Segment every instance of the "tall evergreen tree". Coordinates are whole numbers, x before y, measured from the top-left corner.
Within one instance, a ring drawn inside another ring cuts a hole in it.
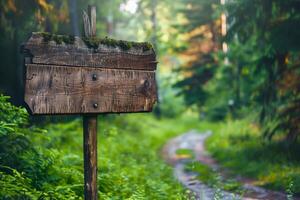
[[[281,132],[286,133],[289,140],[294,141],[300,133],[300,119],[299,115],[300,103],[299,88],[300,84],[299,65],[300,41],[299,43],[300,31],[299,27],[300,23],[300,2],[295,0],[289,0],[283,1],[275,0],[271,1],[267,0],[245,0],[241,1],[230,1],[228,7],[228,11],[231,24],[227,41],[231,43],[238,41],[237,49],[246,54],[255,55],[254,58],[250,56],[245,60],[254,68],[252,76],[257,76],[256,80],[260,80],[258,84],[256,82],[256,88],[251,91],[256,102],[255,106],[260,107],[260,120],[265,129],[265,135],[270,138],[277,132]],[[237,54],[230,59],[237,61],[241,58]],[[251,43],[250,48],[243,48],[243,45]]]
[[[208,94],[205,88],[206,83],[212,78],[217,66],[217,61],[214,54],[221,49],[221,41],[220,16],[217,12],[218,10],[219,0],[189,0],[183,2],[184,8],[180,11],[185,15],[187,22],[181,28],[182,33],[184,33],[186,37],[186,50],[180,52],[185,62],[184,66],[181,68],[180,73],[182,73],[184,78],[174,86],[181,89],[181,93],[184,97],[187,105],[197,105],[198,109],[204,104],[208,96]]]

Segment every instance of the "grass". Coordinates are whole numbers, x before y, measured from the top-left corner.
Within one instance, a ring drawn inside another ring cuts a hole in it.
[[[98,136],[98,188],[101,199],[183,199],[188,198],[185,190],[173,177],[172,168],[166,164],[160,157],[160,152],[162,147],[170,138],[194,128],[201,129],[198,119],[192,115],[174,119],[157,119],[150,114],[130,114],[117,116],[117,115],[102,117],[99,118]],[[46,141],[45,146],[52,149],[57,149],[60,155],[63,155],[62,162],[65,162],[66,166],[74,170],[73,173],[78,174],[78,177],[82,178],[82,133],[81,120],[72,121],[74,122],[51,125],[47,127],[51,140]],[[76,177],[72,184],[82,184],[82,180]]]
[[[175,154],[181,158],[186,158],[190,159],[195,157],[194,152],[190,149],[177,149],[175,153],[177,153]]]
[[[260,128],[247,120],[229,121],[225,123],[219,123],[199,122],[197,116],[188,113],[173,119],[157,119],[151,114],[125,114],[123,115],[108,115],[99,117],[98,146],[98,191],[101,199],[187,199],[190,195],[173,177],[172,168],[163,161],[160,156],[162,146],[171,138],[193,129],[200,131],[212,130],[214,134],[207,141],[206,145],[208,149],[221,165],[230,169],[233,174],[238,174],[256,179],[258,185],[277,190],[286,190],[290,199],[295,193],[300,194],[300,160],[299,156],[300,148],[299,142],[289,146],[278,140],[274,142],[262,141]],[[24,109],[14,107],[6,102],[5,98],[0,98],[1,112],[0,116],[3,121],[0,125],[1,148],[0,183],[0,199],[83,199],[82,122],[80,118],[70,121],[47,125],[43,129],[27,126],[27,115]],[[233,181],[223,181],[213,170],[199,163],[193,163],[187,166],[187,170],[198,171],[203,182],[215,187],[232,191],[238,190],[239,184]],[[195,156],[187,149],[182,149],[175,153],[179,155],[191,158]],[[220,181],[223,186],[218,186]]]
[[[187,164],[185,170],[190,171],[197,172],[198,174],[197,178],[203,183],[213,188],[217,188],[223,190],[233,192],[237,194],[242,194],[243,192],[242,185],[234,179],[230,179],[221,177],[219,173],[215,171],[211,168],[210,167],[199,162],[191,162]]]
[[[220,126],[218,130],[206,141],[206,147],[213,156],[222,166],[230,169],[235,174],[239,174],[246,177],[252,178],[256,180],[255,185],[262,186],[271,189],[285,191],[290,190],[297,194],[300,194],[300,159],[299,155],[300,151],[300,147],[299,143],[288,146],[278,138],[274,141],[265,141],[261,136],[261,131],[258,126],[248,120],[239,120],[235,121],[229,121]]]

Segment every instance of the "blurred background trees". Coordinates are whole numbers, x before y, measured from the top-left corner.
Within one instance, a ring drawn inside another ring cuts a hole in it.
[[[246,101],[252,104],[251,106],[259,112],[259,119],[264,128],[264,133],[266,137],[271,138],[276,133],[281,133],[286,134],[288,141],[295,141],[299,133],[299,86],[299,51],[300,45],[299,41],[300,31],[298,28],[300,21],[299,9],[300,3],[293,0],[283,1],[264,1],[245,1],[237,2],[233,1],[228,4],[229,22],[230,26],[226,40],[229,44],[234,43],[237,50],[244,55],[235,54],[228,58],[238,65],[240,72],[250,72],[247,76],[251,78],[252,82],[245,82],[252,90],[240,91],[250,97]]]
[[[251,110],[258,114],[259,121],[264,128],[264,135],[270,139],[276,132],[286,134],[288,141],[295,141],[300,130],[299,125],[299,64],[300,32],[298,28],[300,22],[299,13],[300,3],[293,0],[283,1],[254,1],[250,0],[238,1],[223,1],[223,5],[218,1],[191,1],[187,2],[184,12],[188,22],[182,28],[184,33],[188,33],[187,40],[188,48],[180,53],[188,56],[185,68],[179,69],[186,75],[175,86],[181,88],[181,92],[184,96],[187,105],[194,104],[211,119],[224,119],[227,114],[243,116]],[[226,16],[227,33],[222,38],[222,14]]]

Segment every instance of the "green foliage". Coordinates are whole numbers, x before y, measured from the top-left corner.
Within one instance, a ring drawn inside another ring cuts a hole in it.
[[[294,194],[293,181],[290,181],[286,189],[287,199],[288,200],[293,200],[294,198],[293,199]]]
[[[73,172],[74,170],[67,167],[61,160],[63,156],[59,154],[59,151],[55,149],[48,149],[41,146],[43,140],[48,140],[45,130],[28,126],[28,114],[24,108],[16,107],[11,104],[7,101],[10,98],[0,95],[0,117],[1,121],[0,126],[0,184],[0,198],[5,199],[79,199],[81,190],[74,190],[76,183],[81,183],[82,175],[78,176]],[[77,179],[74,181],[74,176]]]
[[[215,187],[222,190],[229,191],[241,194],[243,190],[241,184],[235,180],[234,179],[226,178],[220,176],[219,172],[215,171],[208,166],[203,164],[199,162],[191,162],[186,166],[186,170],[188,171],[197,172],[198,174],[198,179],[202,182],[206,184],[211,187]]]
[[[206,145],[210,153],[221,163],[223,167],[229,168],[232,172],[243,176],[252,178],[257,180],[256,184],[262,186],[276,190],[285,190],[291,182],[293,182],[294,193],[298,194],[300,191],[300,171],[299,164],[300,162],[298,154],[300,145],[296,143],[290,147],[286,142],[281,142],[279,137],[277,141],[269,142],[262,140],[261,131],[258,125],[252,122],[248,119],[245,120],[230,121],[220,126],[213,136],[208,139]]]
[[[299,122],[298,114],[299,106],[299,90],[295,88],[299,87],[299,75],[297,67],[293,67],[299,62],[299,57],[294,55],[299,55],[300,50],[299,37],[299,29],[295,28],[300,23],[299,6],[294,0],[280,1],[257,1],[246,0],[242,1],[233,1],[229,3],[227,7],[229,18],[229,23],[231,23],[226,40],[229,44],[236,44],[235,48],[241,53],[229,52],[230,56],[229,61],[243,69],[248,65],[253,69],[249,70],[250,77],[255,77],[254,82],[248,82],[249,90],[243,90],[250,94],[250,99],[257,108],[260,108],[260,121],[265,127],[264,135],[271,139],[277,133],[284,133],[290,142],[294,142],[299,134],[300,130],[297,125]]]
[[[178,27],[182,34],[191,34],[186,41],[189,47],[179,53],[190,55],[192,57],[189,62],[183,64],[182,68],[177,71],[185,76],[174,85],[175,88],[179,88],[180,92],[177,94],[183,96],[186,104],[188,106],[196,105],[200,111],[203,111],[203,107],[209,96],[209,91],[206,90],[206,85],[213,77],[217,66],[217,62],[215,54],[218,48],[217,43],[220,38],[220,33],[216,30],[218,26],[217,23],[217,19],[219,15],[217,15],[217,5],[219,2],[215,0],[207,1],[201,1],[189,0],[184,2],[185,7],[179,10],[180,13],[184,14],[188,22]],[[206,31],[198,31],[201,29]]]
[[[9,132],[13,132],[14,130],[18,130],[18,127],[23,127],[27,125],[28,123],[28,115],[25,109],[23,108],[13,106],[12,104],[8,102],[9,98],[10,97],[6,96],[0,95],[0,114],[1,112],[0,119],[1,127],[0,132],[0,136],[6,135]]]
[[[207,119],[221,120],[227,117],[235,118],[242,117],[241,113],[245,108],[260,113],[259,118],[260,124],[264,126],[263,136],[271,140],[275,134],[284,134],[290,143],[295,142],[300,133],[299,104],[300,85],[299,62],[300,42],[299,38],[300,32],[298,28],[300,22],[299,3],[294,0],[280,1],[259,0],[227,1],[224,6],[215,1],[198,1],[190,0],[182,11],[188,22],[184,26],[183,32],[190,35],[187,40],[188,48],[183,52],[191,56],[181,71],[185,77],[174,85],[182,90],[179,95],[183,95],[188,106],[197,105],[200,112],[207,112]],[[220,30],[220,13],[227,15],[227,34],[223,39],[217,30]],[[221,51],[221,46],[226,43],[229,51]],[[206,51],[201,50],[202,45],[206,47]],[[233,102],[232,106],[227,105],[229,101]],[[200,46],[197,50],[194,45]],[[208,33],[211,37],[207,38]]]
[[[7,129],[2,123],[0,127],[3,131],[0,137],[0,199],[83,199],[83,170],[82,147],[82,121],[78,119],[68,122],[48,125],[42,129],[28,126],[28,115],[24,109],[16,107],[7,102],[8,97],[0,96],[0,106],[1,112],[0,117],[3,122],[12,122]],[[186,131],[193,127],[199,127],[197,117],[190,114],[177,119],[164,119],[158,120],[150,114],[131,114],[133,115],[109,116],[99,118],[99,126],[98,189],[101,199],[186,199],[186,193],[180,184],[173,179],[171,167],[165,164],[159,155],[161,148],[169,138]],[[136,123],[140,120],[144,123]]]
[[[10,175],[9,173],[0,172],[0,183],[1,187],[0,194],[1,199],[36,199],[40,194],[40,193],[31,187],[31,180],[28,178],[24,177],[24,175],[15,170],[8,167],[4,167],[5,169],[10,171]],[[0,168],[3,170],[3,167]]]
[[[184,100],[181,96],[177,96],[178,90],[175,89],[170,87],[170,85],[174,84],[178,79],[176,75],[172,73],[168,73],[167,75],[165,74],[158,74],[157,78],[158,86],[158,92],[159,101],[157,106],[159,106],[159,111],[160,116],[170,118],[174,118],[178,117],[184,113],[186,109],[185,105],[184,104]],[[163,67],[165,66],[160,66],[162,67],[158,67],[158,70]],[[158,110],[154,110],[154,112],[156,111]]]
[[[195,156],[192,150],[190,149],[177,149],[176,151],[176,155],[188,157],[186,158],[194,158]]]
[[[203,86],[212,76],[214,68],[210,66],[205,66],[205,63],[198,63],[191,67],[187,68],[183,70],[183,71],[187,73],[192,72],[193,75],[182,80],[177,82],[174,86],[178,88],[182,88],[178,95],[184,95],[185,101],[185,103],[189,106],[196,104],[200,107],[206,100],[207,96],[207,92],[203,87]]]
[[[162,160],[157,156],[162,146],[168,138],[175,136],[177,134],[188,130],[191,125],[198,127],[197,122],[197,118],[190,116],[190,118],[182,117],[178,119],[165,119],[157,120],[152,116],[141,114],[136,115],[129,115],[116,117],[113,124],[108,120],[101,119],[102,123],[102,133],[100,134],[99,153],[100,176],[99,183],[100,194],[108,199],[114,198],[121,199],[185,199],[185,193],[178,183],[175,183],[172,177],[172,169],[164,164]],[[144,123],[135,123],[139,120]]]

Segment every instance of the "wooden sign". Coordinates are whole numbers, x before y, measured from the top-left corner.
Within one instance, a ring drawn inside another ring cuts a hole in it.
[[[85,200],[98,200],[97,179],[97,113],[150,112],[154,104],[157,100],[157,88],[155,78],[155,72],[157,63],[155,53],[151,45],[147,43],[140,43],[109,39],[110,38],[96,39],[96,6],[88,6],[88,13],[83,12],[83,20],[85,37],[83,38],[45,33],[33,33],[29,40],[22,47],[22,51],[25,55],[25,95],[24,100],[28,106],[29,110],[32,114],[46,114],[50,115],[59,114],[83,114],[83,120],[84,180],[84,194]]]
[[[107,38],[102,39],[90,38],[83,38],[45,33],[32,33],[30,39],[24,44],[22,49],[25,54],[25,65],[26,69],[25,82],[25,101],[29,108],[32,114],[72,114],[105,113],[142,112],[150,112],[157,99],[157,90],[155,78],[155,72],[157,63],[155,53],[151,45],[147,43],[128,42],[120,40],[115,40]]]

